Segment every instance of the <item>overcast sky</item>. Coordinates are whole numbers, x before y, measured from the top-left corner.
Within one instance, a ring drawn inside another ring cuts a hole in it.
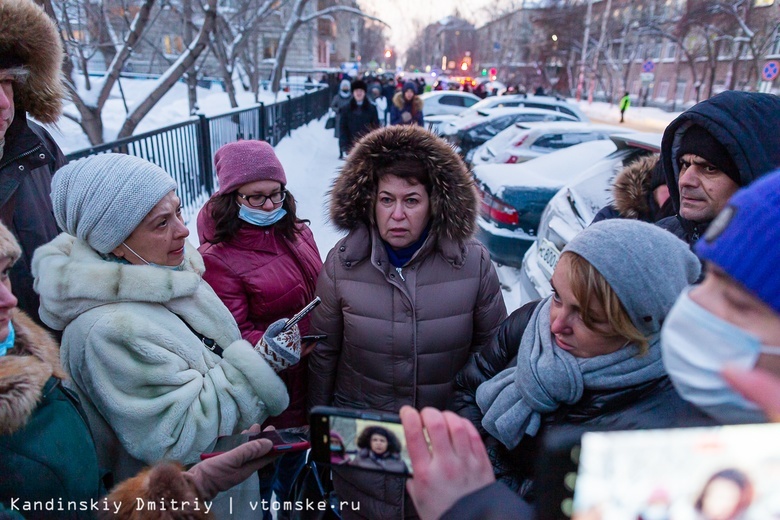
[[[357,0],[361,9],[382,19],[392,27],[387,32],[390,42],[402,55],[415,37],[417,28],[425,26],[453,14],[458,9],[462,17],[472,22],[478,27],[490,19],[488,6],[495,6],[497,0]],[[498,0],[506,4],[514,4],[518,6],[522,3],[518,0]]]

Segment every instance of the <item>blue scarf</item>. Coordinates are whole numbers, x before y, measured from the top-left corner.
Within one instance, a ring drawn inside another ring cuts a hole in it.
[[[395,249],[386,242],[382,240],[384,246],[388,254],[389,260],[393,266],[397,268],[405,266],[422,246],[428,237],[430,229],[430,222],[426,227],[418,240],[412,244],[404,248],[399,249]]]

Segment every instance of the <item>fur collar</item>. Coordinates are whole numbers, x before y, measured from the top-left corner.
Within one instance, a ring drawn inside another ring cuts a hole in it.
[[[203,261],[199,253],[188,242],[185,247],[185,271],[175,271],[158,267],[131,265],[105,260],[85,242],[63,232],[55,239],[37,249],[33,258],[32,272],[35,279],[35,289],[41,296],[40,317],[46,324],[57,330],[61,330],[80,315],[94,307],[117,302],[136,302],[165,303],[175,299],[193,295],[203,283],[201,276],[204,271]]]
[[[620,172],[616,178],[613,185],[614,206],[623,218],[636,219],[648,219],[652,211],[647,201],[650,194],[651,174],[659,159],[658,155],[652,154],[631,163]]]
[[[63,58],[63,53],[60,36],[55,25],[41,8],[29,0],[0,0],[0,52],[12,52],[21,58],[29,70],[30,74],[24,85],[14,87],[15,103],[17,110],[17,118],[23,109],[40,122],[53,123],[57,121],[62,110],[62,101],[65,95],[64,88],[61,78],[61,65]]]
[[[342,231],[350,231],[361,225],[375,225],[374,211],[377,185],[376,171],[400,159],[413,159],[419,161],[428,168],[433,186],[430,203],[432,219],[431,235],[440,240],[445,238],[462,243],[476,232],[476,222],[478,198],[473,179],[462,160],[448,144],[438,137],[416,125],[397,125],[383,128],[369,134],[356,144],[349,156],[340,174],[336,179],[330,192],[330,216],[333,223]]]
[[[405,100],[403,96],[403,92],[397,92],[393,97],[392,101],[395,106],[400,110],[404,110]],[[414,112],[417,113],[421,112],[423,109],[424,103],[422,99],[417,95],[415,95],[412,100],[412,107]]]
[[[16,334],[15,346],[4,356],[0,357],[0,435],[9,435],[22,428],[37,407],[42,395],[42,390],[51,376],[64,380],[65,376],[59,361],[59,347],[52,337],[18,309],[12,319]]]

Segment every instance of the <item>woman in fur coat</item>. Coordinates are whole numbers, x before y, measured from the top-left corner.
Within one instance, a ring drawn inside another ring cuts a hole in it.
[[[26,518],[93,518],[91,504],[104,494],[105,475],[100,471],[92,437],[77,396],[62,384],[66,377],[59,361],[59,347],[50,335],[16,307],[18,302],[12,291],[8,272],[22,253],[19,245],[9,230],[0,223],[0,475],[0,514],[19,512]],[[164,499],[169,507],[187,500],[191,504],[183,510],[174,510],[169,518],[205,518],[206,501],[210,501],[218,491],[228,489],[271,461],[272,457],[264,457],[272,448],[269,440],[257,440],[203,462],[185,472],[176,464],[162,463],[124,482],[113,491],[106,504],[100,502],[98,509],[115,520],[137,518],[137,499],[159,503]],[[50,503],[52,509],[35,507],[34,502]]]
[[[217,436],[234,434],[283,411],[289,403],[285,386],[264,358],[269,348],[280,353],[289,347],[287,338],[263,338],[255,346],[242,339],[234,317],[202,277],[204,270],[202,258],[185,240],[189,232],[183,222],[175,181],[162,169],[140,158],[119,154],[105,154],[76,161],[59,170],[52,183],[52,198],[56,220],[65,232],[36,251],[33,261],[34,284],[41,297],[41,319],[53,329],[63,331],[60,361],[83,405],[94,436],[100,465],[112,470],[118,479],[134,474],[143,466],[166,458],[193,464]]]
[[[312,314],[312,333],[328,335],[314,349],[309,360],[309,404],[398,412],[402,405],[445,407],[454,378],[471,353],[480,350],[494,335],[506,312],[496,272],[485,248],[472,237],[476,227],[477,195],[472,178],[460,158],[443,140],[415,125],[389,126],[368,134],[356,144],[331,192],[330,211],[332,222],[349,234],[332,248],[320,274],[316,291],[323,303]],[[333,479],[339,498],[361,502],[361,511],[342,511],[347,516],[382,520],[416,515],[410,501],[403,499],[403,479],[346,468]]]
[[[417,94],[417,89],[414,83],[410,81],[404,84],[402,91],[395,94],[392,100],[392,104],[390,110],[390,125],[415,125],[424,126],[423,101]]]

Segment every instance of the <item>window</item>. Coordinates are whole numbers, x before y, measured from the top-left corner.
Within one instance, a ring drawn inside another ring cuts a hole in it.
[[[469,97],[464,97],[463,99],[465,107],[470,107],[479,101],[478,99],[468,98]]]
[[[263,38],[263,59],[275,58],[279,42],[278,38]]]
[[[774,41],[771,49],[771,53],[769,54],[776,55],[780,55],[780,27],[778,27],[775,32]]]
[[[169,55],[177,55],[182,53],[184,48],[183,40],[181,36],[169,35],[165,35],[163,38],[163,44],[164,54]]]
[[[678,81],[676,88],[676,93],[675,97],[676,101],[680,103],[684,102],[685,98],[685,93],[687,86],[687,81]]]
[[[677,55],[678,47],[677,43],[673,42],[668,42],[665,49],[664,58],[669,59],[675,59]]]
[[[445,95],[440,98],[439,104],[443,105],[454,106],[464,106],[463,100],[464,98],[460,96],[447,96]]]
[[[663,81],[659,84],[656,96],[659,99],[666,99],[668,95],[669,85],[670,87],[669,81]]]
[[[531,146],[531,150],[542,151],[546,151],[563,149],[580,143],[602,139],[601,135],[593,133],[567,133],[563,134],[548,134],[541,137]]]

